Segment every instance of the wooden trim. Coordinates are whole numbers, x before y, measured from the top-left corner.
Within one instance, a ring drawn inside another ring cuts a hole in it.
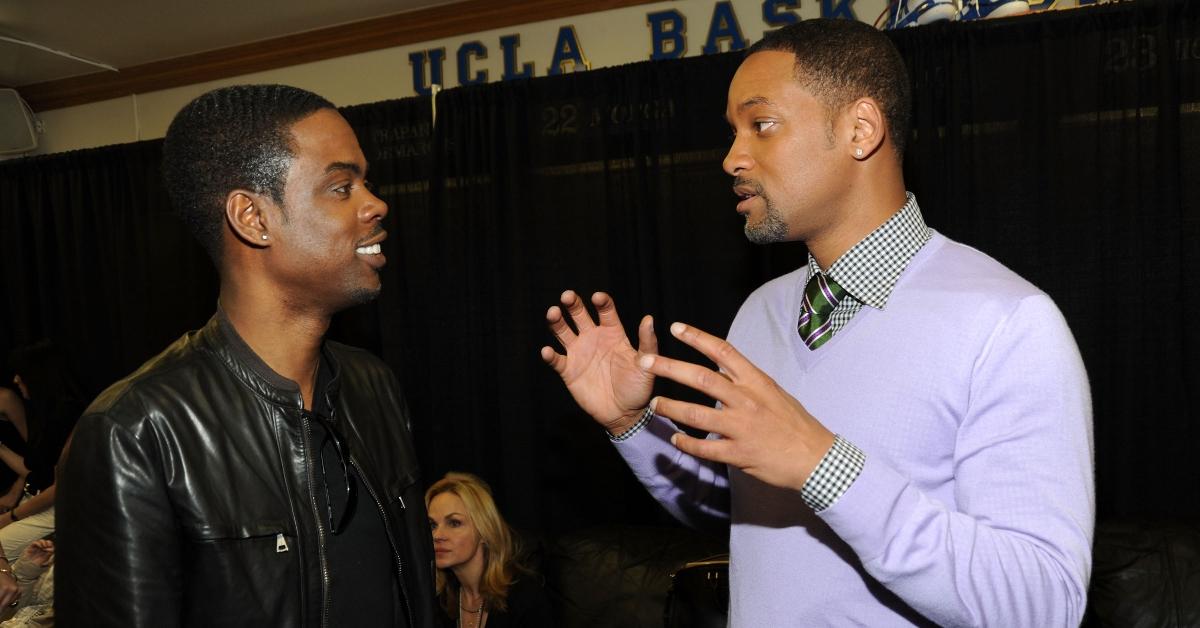
[[[511,26],[657,2],[662,0],[522,0],[518,2],[503,2],[495,0],[468,0],[458,3],[434,7],[192,55],[124,68],[118,73],[104,72],[22,86],[19,92],[36,112],[209,81],[375,50],[406,45]]]

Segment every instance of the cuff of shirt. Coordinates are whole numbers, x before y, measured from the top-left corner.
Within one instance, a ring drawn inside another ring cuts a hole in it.
[[[845,493],[862,471],[865,463],[865,454],[853,444],[835,434],[835,442],[810,475],[801,490],[802,500],[815,512],[819,512],[833,505]]]
[[[609,437],[612,442],[616,443],[625,441],[637,434],[648,425],[654,414],[650,407],[646,407],[642,412],[638,420],[625,431],[617,435],[609,433]]]

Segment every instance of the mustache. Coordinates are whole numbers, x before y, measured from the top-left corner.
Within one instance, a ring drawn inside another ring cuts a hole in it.
[[[365,243],[368,242],[386,231],[382,224],[376,223],[374,229],[368,234],[359,240],[356,244],[356,246],[361,246]]]
[[[744,187],[753,190],[754,194],[759,196],[763,196],[763,188],[761,184],[750,179],[744,178],[739,176],[734,179],[733,186],[735,189]]]

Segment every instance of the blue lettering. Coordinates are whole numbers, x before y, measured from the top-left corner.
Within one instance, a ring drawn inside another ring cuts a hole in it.
[[[654,13],[647,14],[647,19],[651,32],[651,49],[650,60],[674,59],[683,57],[686,51],[686,18],[677,10],[673,9]]]
[[[470,74],[471,57],[476,57],[480,59],[486,59],[488,55],[486,47],[479,41],[463,43],[457,51],[457,63],[458,81],[461,86],[486,83],[488,79],[488,70],[477,71],[474,75]]]
[[[744,49],[748,44],[742,35],[731,2],[727,0],[715,3],[707,40],[702,50],[705,55],[721,52],[721,44],[724,40],[729,43],[729,51]]]
[[[548,71],[548,75],[558,75],[565,71],[564,65],[570,63],[574,71],[585,69],[588,64],[585,60],[573,26],[564,26],[559,29],[553,57]]]
[[[799,20],[798,16],[792,11],[786,9],[798,9],[800,6],[800,0],[764,0],[762,7],[762,16],[764,23],[771,27],[779,27],[798,22]]]
[[[821,17],[826,18],[834,18],[850,20],[858,20],[851,7],[853,0],[821,0]]]
[[[500,37],[500,43],[503,50],[504,71],[501,79],[505,81],[533,77],[535,71],[533,62],[527,62],[522,64],[520,72],[517,71],[517,50],[520,44],[520,34],[514,34]]]
[[[438,48],[425,51],[413,52],[409,54],[409,61],[413,69],[413,89],[419,95],[428,95],[432,93],[432,84],[443,85],[443,64],[445,57],[445,48]],[[426,61],[430,66],[430,77],[427,83],[425,76]]]

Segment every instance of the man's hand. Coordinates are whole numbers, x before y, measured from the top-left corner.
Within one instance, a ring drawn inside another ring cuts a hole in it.
[[[795,399],[726,341],[681,323],[671,325],[671,334],[717,363],[720,373],[698,365],[659,356],[647,355],[640,358],[639,364],[651,374],[668,378],[704,393],[721,403],[720,409],[658,397],[652,403],[657,414],[702,430],[719,434],[723,439],[698,439],[679,433],[672,437],[672,444],[685,453],[734,466],[771,485],[800,490],[813,470],[833,444],[835,435],[824,427]]]
[[[549,327],[565,351],[565,355],[557,353],[550,345],[541,348],[541,358],[561,376],[577,404],[612,434],[618,434],[631,427],[647,404],[651,395],[654,377],[638,366],[637,358],[657,353],[657,340],[654,334],[652,317],[645,316],[638,327],[639,347],[636,351],[626,336],[613,301],[607,294],[599,292],[592,295],[592,302],[598,314],[599,324],[595,323],[579,296],[569,290],[560,295],[561,306],[550,306],[546,316]],[[568,313],[575,329],[568,325],[563,314],[563,308]]]

